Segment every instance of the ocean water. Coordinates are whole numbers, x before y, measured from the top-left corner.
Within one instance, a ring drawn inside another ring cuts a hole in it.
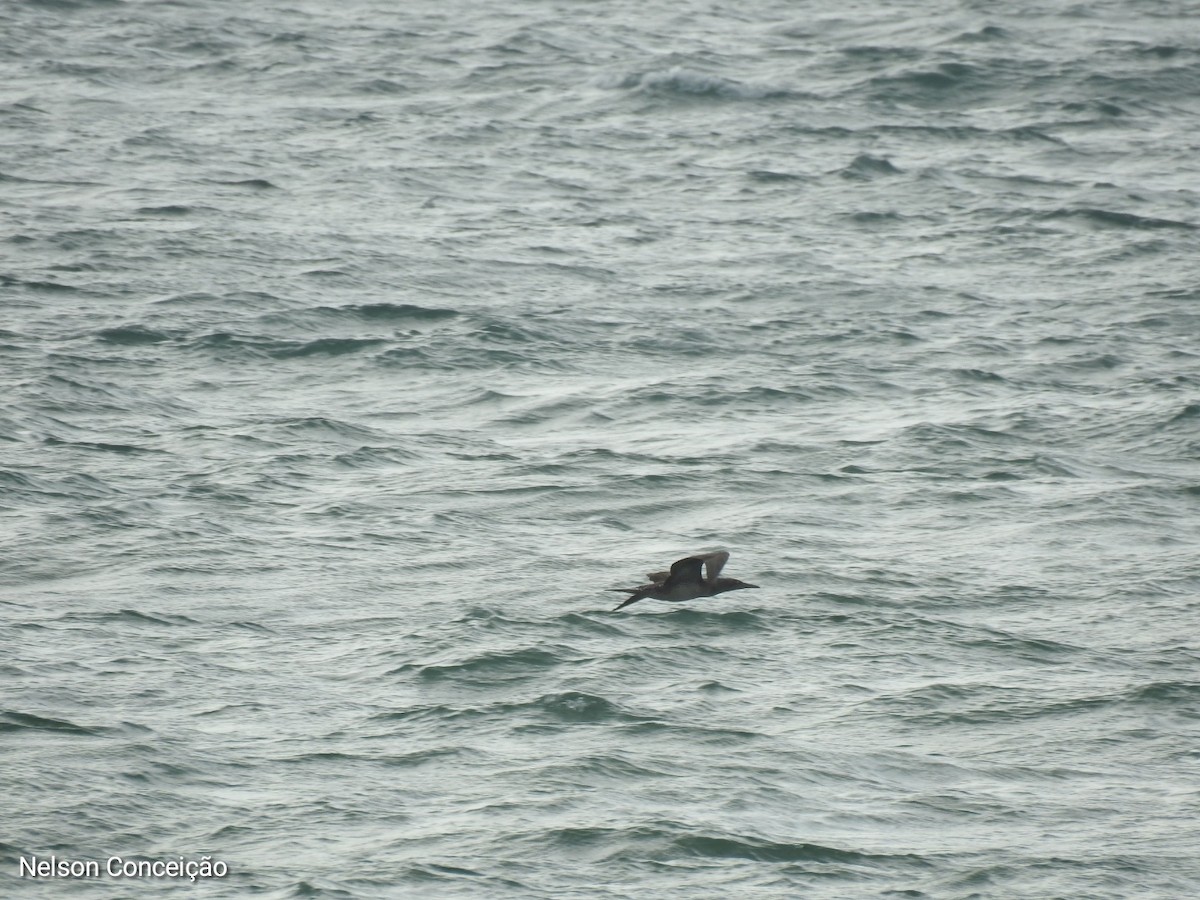
[[[819,898],[1184,898],[1200,895],[1200,314],[1200,38],[1193,5],[1168,0],[857,2],[324,2],[256,3],[29,0],[0,7],[0,893],[15,897],[141,897],[176,888],[208,897]],[[685,555],[728,548],[727,573],[761,587],[680,605],[644,601],[615,614],[616,592]],[[208,860],[228,866],[220,879],[120,875],[122,863]],[[118,859],[118,875],[30,875],[31,859],[68,864]]]

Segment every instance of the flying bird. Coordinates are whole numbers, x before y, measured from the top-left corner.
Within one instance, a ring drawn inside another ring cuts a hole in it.
[[[712,553],[692,556],[678,560],[671,567],[669,572],[648,573],[650,583],[634,588],[608,589],[626,593],[630,595],[613,610],[619,610],[642,599],[649,598],[670,602],[679,602],[740,589],[755,589],[759,587],[733,578],[718,577],[730,554],[724,550]]]

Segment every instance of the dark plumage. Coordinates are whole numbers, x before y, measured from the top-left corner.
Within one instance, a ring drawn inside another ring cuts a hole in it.
[[[646,598],[672,602],[679,602],[735,590],[757,588],[758,586],[745,583],[737,579],[717,577],[729,557],[729,552],[719,551],[713,553],[693,556],[678,560],[671,566],[670,571],[649,574],[650,583],[634,588],[610,589],[631,594],[614,611]]]

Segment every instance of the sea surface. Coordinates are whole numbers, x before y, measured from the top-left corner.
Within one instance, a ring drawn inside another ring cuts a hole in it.
[[[9,0],[0,7],[0,886],[6,897],[397,898],[1188,898],[1200,895],[1200,25],[1195,4],[1170,0],[520,1]],[[726,548],[726,574],[760,586],[682,605],[645,600],[616,614],[617,593],[679,557]],[[22,866],[220,861],[225,877],[32,875]]]

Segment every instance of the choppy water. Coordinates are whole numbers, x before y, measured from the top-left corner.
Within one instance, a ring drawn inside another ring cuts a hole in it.
[[[250,4],[43,0],[0,7],[0,575],[1,889],[9,896],[107,896],[160,892],[161,880],[19,878],[19,859],[222,859],[231,871],[205,897],[1192,897],[1200,890],[1200,663],[1196,537],[1200,499],[1200,36],[1189,3],[999,3],[405,2]],[[613,592],[681,556],[720,546],[733,551],[726,573],[763,586],[679,607],[647,601],[615,615]]]

